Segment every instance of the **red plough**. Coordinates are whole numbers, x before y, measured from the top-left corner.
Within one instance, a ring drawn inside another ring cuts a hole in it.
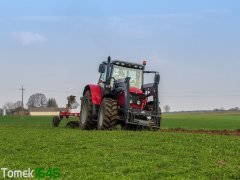
[[[76,100],[76,96],[75,96],[72,95],[67,98],[68,102],[66,106],[66,111],[61,111],[59,112],[59,116],[54,116],[52,121],[53,127],[58,127],[61,121],[65,118],[67,119],[67,123],[66,126],[74,128],[72,127],[79,127],[79,121],[68,121],[69,117],[78,117],[78,118],[80,117],[80,113],[72,112],[70,111],[73,109],[77,109],[77,108],[79,105]]]

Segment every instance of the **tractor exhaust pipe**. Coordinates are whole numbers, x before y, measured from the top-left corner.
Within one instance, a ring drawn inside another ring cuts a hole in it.
[[[109,55],[108,57],[108,63],[112,62],[111,61],[111,57]]]
[[[128,119],[128,111],[130,108],[130,91],[129,93],[130,89],[130,79],[132,78],[128,77],[125,79],[125,91],[124,89],[125,102],[124,111],[125,115],[125,119]]]

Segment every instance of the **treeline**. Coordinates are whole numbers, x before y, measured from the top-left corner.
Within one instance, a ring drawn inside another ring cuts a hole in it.
[[[179,111],[173,111],[169,113],[202,113],[217,112],[240,112],[240,108],[238,107],[237,107],[226,109],[222,107],[223,108],[216,108],[212,110],[198,110],[184,111],[185,110]],[[170,111],[166,111],[164,112],[168,112]]]
[[[17,115],[21,112],[23,111],[25,115],[26,114],[30,113],[28,111],[29,108],[58,108],[58,105],[55,98],[49,98],[48,100],[44,94],[40,93],[36,93],[32,95],[31,95],[28,100],[27,104],[24,105],[27,106],[28,109],[24,108],[23,110],[22,107],[22,101],[18,101],[13,103],[14,102],[6,102],[0,110],[0,115],[3,115],[5,110],[5,114],[10,115]]]
[[[240,111],[240,108],[239,107],[236,107],[228,109],[221,108],[217,109],[219,108],[216,108],[212,111]]]

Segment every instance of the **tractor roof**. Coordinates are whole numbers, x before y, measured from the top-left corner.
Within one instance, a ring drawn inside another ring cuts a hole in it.
[[[130,62],[119,60],[115,60],[110,63],[112,64],[125,67],[137,69],[141,69],[144,70],[145,66],[141,64]]]

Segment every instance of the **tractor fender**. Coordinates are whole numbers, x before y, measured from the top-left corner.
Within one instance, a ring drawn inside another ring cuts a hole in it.
[[[92,101],[93,105],[99,105],[101,104],[102,96],[101,91],[101,87],[98,85],[88,84],[90,85],[87,85],[84,89],[83,94],[84,96],[84,93],[88,90],[90,90],[92,97]]]

